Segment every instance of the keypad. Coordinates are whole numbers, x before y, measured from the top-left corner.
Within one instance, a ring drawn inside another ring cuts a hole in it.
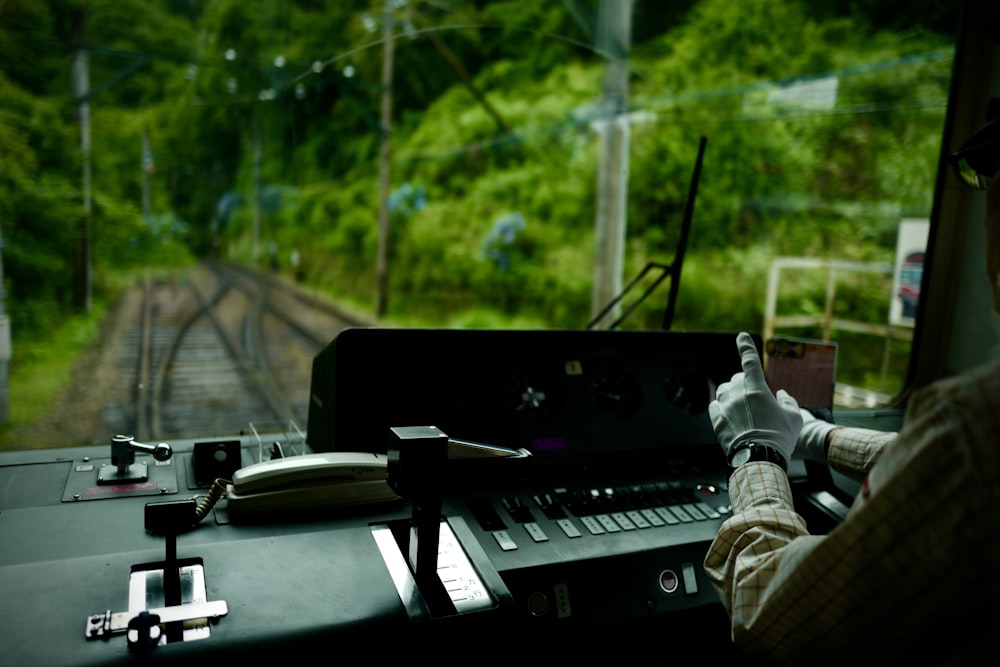
[[[550,540],[537,521],[537,513],[553,521],[567,538],[577,538],[587,534],[595,536],[616,533],[624,533],[717,519],[723,516],[720,512],[700,499],[694,489],[685,487],[678,481],[647,483],[572,489],[560,488],[526,497],[512,495],[501,498],[500,502],[507,515],[503,518],[484,511],[483,500],[471,501],[470,506],[484,531],[491,532],[504,551],[518,548],[506,529],[505,518],[521,525],[533,542],[544,542]]]

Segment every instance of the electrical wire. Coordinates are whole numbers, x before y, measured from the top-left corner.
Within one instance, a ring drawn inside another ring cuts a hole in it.
[[[225,494],[227,485],[233,484],[230,480],[216,478],[212,484],[209,490],[206,494],[201,494],[194,497],[197,502],[195,510],[195,524],[200,523],[214,507],[222,496]]]

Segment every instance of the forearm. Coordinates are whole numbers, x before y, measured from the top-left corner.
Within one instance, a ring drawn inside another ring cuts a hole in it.
[[[733,620],[734,627],[745,622],[744,615],[752,612],[765,601],[768,582],[775,574],[784,548],[795,539],[808,533],[803,519],[794,511],[791,492],[787,476],[776,466],[764,463],[752,463],[737,469],[729,479],[729,491],[734,513],[721,527],[711,546],[705,562],[705,568],[723,603]]]
[[[732,516],[723,524],[706,557],[705,569],[730,618],[734,643],[751,655],[765,655],[772,659],[779,658],[790,645],[786,633],[790,627],[800,628],[810,625],[810,616],[788,605],[789,576],[795,576],[797,589],[810,574],[796,568],[824,538],[809,535],[804,521],[794,510],[787,476],[778,467],[764,463],[754,463],[741,467],[730,477],[729,488],[734,511]],[[805,581],[805,588],[811,588],[816,581]],[[809,634],[802,631],[803,639]]]
[[[885,446],[897,437],[896,432],[886,432],[870,429],[850,427],[841,427],[833,430],[828,434],[827,460],[831,468],[857,481],[861,481],[879,458]]]

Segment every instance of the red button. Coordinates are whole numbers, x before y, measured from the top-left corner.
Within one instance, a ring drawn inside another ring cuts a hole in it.
[[[662,590],[666,593],[672,593],[677,590],[679,583],[677,575],[671,570],[663,570],[659,576],[659,584]]]

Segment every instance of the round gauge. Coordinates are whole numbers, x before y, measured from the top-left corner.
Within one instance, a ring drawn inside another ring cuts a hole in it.
[[[591,381],[592,387],[597,404],[604,411],[617,416],[630,416],[638,412],[642,404],[642,390],[640,384],[635,377],[618,368],[607,368],[599,371]]]
[[[509,401],[514,412],[519,416],[532,419],[540,419],[550,417],[556,410],[558,404],[557,391],[552,382],[541,373],[529,370],[520,370],[515,373],[509,385]]]
[[[668,403],[690,415],[700,414],[706,410],[714,395],[714,385],[705,377],[688,368],[673,368],[666,371],[662,379],[662,385]]]

